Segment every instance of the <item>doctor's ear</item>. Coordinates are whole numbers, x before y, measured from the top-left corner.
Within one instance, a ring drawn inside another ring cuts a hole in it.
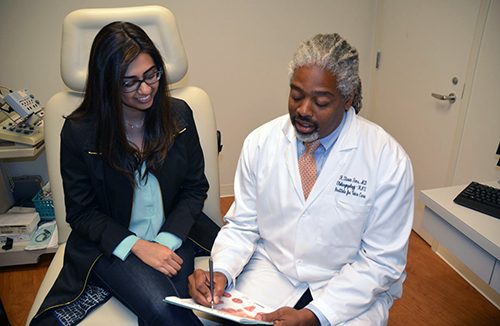
[[[345,102],[345,111],[348,111],[352,105],[357,89],[355,89],[350,93]]]

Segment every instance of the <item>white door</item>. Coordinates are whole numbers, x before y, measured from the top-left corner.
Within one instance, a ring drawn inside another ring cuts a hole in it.
[[[500,0],[492,0],[487,14],[481,41],[479,53],[468,100],[468,106],[454,173],[452,182],[453,186],[466,184],[473,180],[480,182],[489,181],[499,181],[496,187],[500,187],[500,169],[496,164],[500,157],[495,154],[500,142],[500,107],[498,103],[498,97],[500,90]]]
[[[446,186],[448,173],[455,137],[464,87],[476,26],[481,5],[481,0],[380,0],[379,5],[376,48],[380,53],[379,68],[374,70],[373,81],[373,94],[368,118],[386,129],[405,149],[411,158],[414,170],[416,205],[414,230],[429,241],[428,235],[421,228],[423,204],[418,201],[419,190]],[[443,95],[456,94],[455,102],[433,98],[431,92]]]

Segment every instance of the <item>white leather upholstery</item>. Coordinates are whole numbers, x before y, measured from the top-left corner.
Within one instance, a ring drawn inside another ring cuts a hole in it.
[[[56,278],[62,266],[65,244],[71,230],[65,220],[64,199],[59,159],[60,141],[60,132],[66,115],[72,112],[82,100],[90,48],[93,38],[102,27],[110,22],[119,20],[132,22],[144,28],[153,40],[164,56],[170,82],[176,82],[182,79],[187,71],[187,60],[174,16],[166,8],[158,6],[103,9],[90,9],[78,10],[69,14],[64,21],[61,57],[61,74],[64,82],[72,91],[61,92],[53,96],[46,105],[44,118],[47,164],[59,234],[60,245],[41,285],[29,314],[26,325],[31,321]],[[185,100],[193,111],[205,158],[205,172],[210,185],[208,196],[203,210],[217,225],[222,225],[220,206],[217,131],[213,109],[208,95],[201,89],[194,87],[184,87],[171,90],[172,96]],[[113,297],[108,302],[91,313],[80,325],[137,325],[137,317]],[[197,258],[195,262],[196,268],[207,269],[207,258]],[[220,325],[207,316],[200,314],[204,325]]]
[[[160,6],[142,6],[140,7],[116,8],[84,9],[78,10],[71,13],[64,19],[61,49],[61,75],[64,82],[70,89],[77,91],[83,91],[85,85],[90,49],[95,36],[102,27],[111,22],[119,20],[131,22],[142,27],[153,41],[163,56],[168,74],[169,83],[176,83],[184,77],[188,68],[188,62],[175,18],[169,10]]]

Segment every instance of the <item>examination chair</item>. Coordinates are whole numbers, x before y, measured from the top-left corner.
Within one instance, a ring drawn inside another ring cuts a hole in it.
[[[222,225],[220,202],[218,160],[219,145],[214,113],[209,97],[203,90],[190,86],[175,88],[176,84],[186,75],[188,65],[186,56],[175,18],[168,9],[158,6],[143,6],[139,7],[96,9],[85,9],[72,12],[64,19],[63,26],[61,53],[61,72],[62,80],[69,90],[54,95],[46,105],[44,120],[47,163],[59,236],[59,246],[38,292],[28,317],[26,325],[31,321],[54,282],[62,266],[66,240],[70,232],[70,228],[66,221],[64,198],[59,159],[60,143],[60,133],[64,120],[63,116],[70,114],[82,101],[91,44],[98,31],[108,23],[119,20],[132,22],[142,27],[154,41],[164,58],[172,96],[185,100],[193,111],[205,159],[205,171],[210,187],[203,211],[218,225]],[[91,312],[79,325],[134,325],[138,325],[138,317],[113,297],[105,304]],[[208,269],[208,257],[196,257],[195,268]],[[197,312],[204,325],[220,325],[211,317]]]

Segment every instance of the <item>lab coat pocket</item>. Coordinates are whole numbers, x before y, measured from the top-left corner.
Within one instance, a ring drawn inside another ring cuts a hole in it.
[[[345,247],[360,248],[362,234],[372,205],[359,205],[339,200],[334,195],[322,205],[322,210],[319,217],[320,224],[320,234],[317,239],[317,243],[323,245],[333,245],[336,247]]]

